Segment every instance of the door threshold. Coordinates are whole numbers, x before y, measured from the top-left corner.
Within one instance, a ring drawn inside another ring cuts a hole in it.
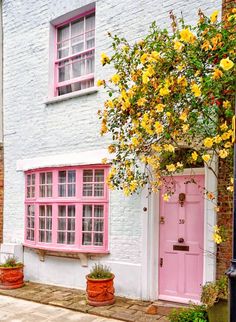
[[[158,303],[158,301],[162,301],[163,303],[163,301],[178,304],[197,304],[195,305],[201,304],[201,301],[197,299],[184,298],[172,296],[164,295],[160,295],[157,301]]]

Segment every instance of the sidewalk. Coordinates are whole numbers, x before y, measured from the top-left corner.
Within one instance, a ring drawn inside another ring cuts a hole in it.
[[[0,321],[9,322],[69,322],[73,321],[88,322],[118,322],[118,320],[108,318],[98,317],[93,315],[82,313],[76,312],[66,309],[28,301],[0,295]]]
[[[164,315],[167,313],[168,309],[154,315],[146,314],[146,309],[152,303],[148,301],[142,301],[129,299],[121,297],[116,297],[116,303],[110,306],[98,307],[93,307],[87,304],[86,299],[85,292],[80,290],[67,288],[48,285],[35,283],[28,283],[22,288],[14,290],[0,290],[0,294],[22,299],[55,306],[80,312],[92,314],[108,318],[111,318],[129,322],[164,322],[168,321]]]

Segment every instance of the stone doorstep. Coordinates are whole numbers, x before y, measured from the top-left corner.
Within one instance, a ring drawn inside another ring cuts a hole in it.
[[[165,316],[169,314],[174,310],[177,310],[183,308],[187,308],[190,306],[187,304],[181,304],[173,302],[163,301],[156,301],[147,307],[145,311],[147,314],[154,315],[158,314],[159,315],[163,315]]]

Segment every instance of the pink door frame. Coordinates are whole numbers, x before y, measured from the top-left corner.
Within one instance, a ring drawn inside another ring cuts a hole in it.
[[[180,183],[175,194],[171,198],[166,209],[171,209],[171,204],[174,210],[170,211],[173,213],[172,222],[176,222],[172,228],[173,233],[169,241],[162,242],[164,232],[162,227],[168,227],[161,224],[159,226],[159,278],[158,282],[159,286],[159,299],[167,300],[185,303],[191,300],[195,302],[199,302],[200,284],[203,280],[203,255],[204,231],[204,200],[196,190],[197,185],[191,188],[190,185],[183,185],[184,178],[189,177],[186,175],[181,176],[176,176],[176,180]],[[192,216],[189,216],[190,210],[187,214],[185,208],[178,204],[178,195],[181,192],[186,192],[186,210],[189,204],[195,205],[192,209]],[[173,251],[173,245],[178,245],[189,246],[189,252],[179,251]],[[204,175],[196,175],[197,180],[202,187],[204,184]],[[164,206],[165,203],[160,198],[160,217],[163,216]],[[191,271],[197,267],[197,271],[195,270],[195,274],[197,274],[197,278],[191,280]],[[177,242],[179,237],[184,237],[185,240],[183,244]],[[200,209],[201,215],[200,219],[197,215],[198,212],[196,207],[196,203],[198,204],[198,210]],[[187,224],[178,224],[180,219],[186,220]],[[188,225],[191,233],[188,236],[186,226]],[[160,259],[163,258],[164,262],[162,267],[160,267]],[[164,249],[161,249],[163,243],[166,247],[166,252],[164,255]],[[169,272],[167,268],[163,269],[164,265],[169,263]],[[179,261],[179,266],[176,268],[176,261]],[[164,219],[168,221],[168,216]],[[177,220],[173,220],[175,215]],[[189,265],[184,265],[185,261]],[[196,232],[195,227],[198,227]],[[178,207],[176,212],[176,206]],[[176,283],[174,287],[172,286]]]

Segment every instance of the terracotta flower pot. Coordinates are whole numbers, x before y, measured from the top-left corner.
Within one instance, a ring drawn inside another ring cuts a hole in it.
[[[209,322],[228,322],[228,301],[226,300],[220,300],[220,301],[216,303],[211,307],[207,310]]]
[[[12,267],[0,267],[0,288],[3,289],[13,289],[22,287],[24,284],[23,264],[22,266]]]
[[[90,305],[95,306],[99,306],[110,305],[114,303],[115,301],[114,295],[115,289],[114,290],[113,280],[115,276],[114,277],[113,273],[111,278],[103,279],[93,279],[88,277],[88,275],[86,276],[87,282],[87,290],[86,288],[87,296],[87,300]]]

